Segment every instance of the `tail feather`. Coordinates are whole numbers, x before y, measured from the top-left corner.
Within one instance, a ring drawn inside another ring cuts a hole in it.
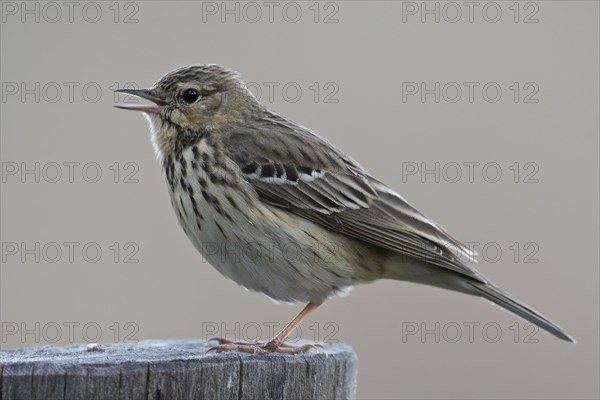
[[[493,285],[480,282],[469,281],[467,283],[475,289],[476,294],[496,304],[522,318],[538,326],[546,331],[563,340],[575,343],[575,339],[567,333],[560,327],[540,314],[528,307],[510,298],[509,296]]]

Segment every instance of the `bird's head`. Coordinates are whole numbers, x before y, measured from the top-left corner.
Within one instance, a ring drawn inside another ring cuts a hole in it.
[[[195,137],[222,130],[239,121],[258,104],[250,92],[246,88],[236,72],[219,65],[190,65],[175,70],[162,77],[155,85],[147,89],[122,89],[115,91],[148,100],[155,104],[122,104],[115,107],[129,110],[142,111],[150,123],[153,142],[159,158],[166,153],[178,150],[187,143],[194,142]]]

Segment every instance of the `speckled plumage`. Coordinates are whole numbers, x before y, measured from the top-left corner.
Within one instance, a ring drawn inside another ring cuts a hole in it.
[[[572,340],[562,329],[534,311],[508,297],[466,262],[475,255],[438,225],[420,213],[393,190],[370,175],[362,166],[314,132],[265,108],[248,91],[236,72],[217,65],[193,65],[181,68],[166,75],[151,88],[143,91],[122,91],[149,99],[159,105],[154,107],[125,107],[145,111],[151,126],[153,144],[166,176],[173,207],[180,223],[191,242],[217,270],[248,289],[261,292],[278,301],[319,303],[347,287],[383,278],[403,280],[426,284],[483,297],[536,324],[562,339]]]

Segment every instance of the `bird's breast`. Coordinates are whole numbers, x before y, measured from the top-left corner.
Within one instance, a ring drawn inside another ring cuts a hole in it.
[[[261,292],[278,301],[323,301],[332,294],[356,282],[355,270],[351,260],[354,249],[347,239],[334,237],[325,229],[309,221],[263,203],[250,183],[244,179],[233,161],[223,156],[202,142],[174,156],[165,157],[163,164],[173,207],[180,224],[190,240],[206,261],[223,274],[248,289]]]

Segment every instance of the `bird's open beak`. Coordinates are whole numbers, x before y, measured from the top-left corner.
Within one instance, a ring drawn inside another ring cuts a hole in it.
[[[114,107],[129,110],[140,111],[148,113],[154,113],[158,114],[163,110],[168,103],[164,100],[154,95],[151,90],[147,89],[119,89],[114,92],[121,93],[131,95],[148,100],[156,104],[154,105],[132,104],[124,104],[116,105]]]

